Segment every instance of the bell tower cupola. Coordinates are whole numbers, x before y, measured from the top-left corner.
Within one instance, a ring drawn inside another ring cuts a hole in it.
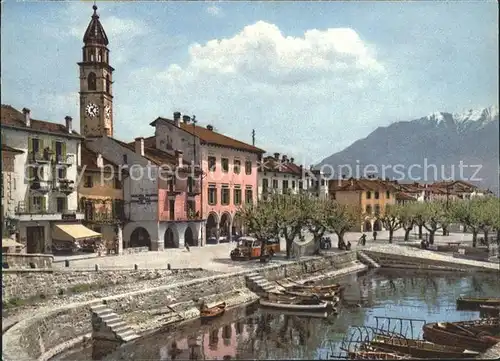
[[[108,39],[97,13],[97,7],[94,3],[91,20],[85,32],[83,39],[84,45],[82,49],[82,61],[78,63],[80,70],[80,131],[83,136],[88,137],[113,136],[113,114],[112,75],[114,68],[110,66],[109,58]]]

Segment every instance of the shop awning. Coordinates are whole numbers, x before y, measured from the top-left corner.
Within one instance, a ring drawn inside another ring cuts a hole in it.
[[[76,241],[80,240],[96,238],[101,237],[101,234],[94,231],[86,227],[81,224],[60,224],[54,226],[52,237],[53,239],[61,241]]]
[[[19,243],[14,240],[10,238],[2,238],[2,248],[20,247],[24,247],[24,245],[20,243]]]

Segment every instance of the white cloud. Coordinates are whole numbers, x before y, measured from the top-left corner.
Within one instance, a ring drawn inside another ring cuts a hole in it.
[[[221,8],[215,5],[211,5],[206,8],[206,12],[211,15],[217,17],[223,17],[224,15],[224,14]]]
[[[172,64],[165,70],[146,69],[130,74],[130,83],[147,78],[151,85],[148,89],[142,89],[144,98],[153,108],[155,103],[162,104],[165,113],[165,98],[171,103],[172,110],[188,109],[198,115],[198,120],[210,122],[228,134],[249,142],[251,129],[256,128],[258,144],[271,152],[283,150],[289,152],[295,143],[307,144],[310,151],[315,157],[325,153],[324,148],[330,148],[328,129],[356,126],[364,123],[367,118],[359,119],[353,107],[361,107],[364,115],[368,106],[373,116],[378,116],[373,94],[393,89],[388,83],[389,76],[383,64],[377,59],[372,46],[364,42],[355,30],[347,28],[338,28],[322,30],[315,29],[309,30],[299,37],[285,36],[276,25],[260,21],[243,28],[238,34],[228,38],[211,40],[204,44],[194,44],[189,47],[189,61],[185,64]],[[305,154],[295,154],[297,159]]]

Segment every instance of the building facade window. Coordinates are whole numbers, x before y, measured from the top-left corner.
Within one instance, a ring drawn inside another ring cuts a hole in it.
[[[212,156],[209,156],[208,159],[208,165],[209,171],[214,172],[216,171],[216,157]]]
[[[372,213],[372,207],[371,205],[367,205],[366,208],[366,213],[369,215],[373,214]]]
[[[298,187],[301,191],[303,188],[303,181],[299,181],[298,183]]]
[[[289,188],[288,185],[288,180],[283,180],[282,183],[282,187],[284,191]]]
[[[56,199],[57,209],[57,213],[63,213],[65,210],[66,212],[66,204],[67,199],[64,197],[59,197]]]
[[[242,202],[242,192],[241,188],[235,186],[235,188],[233,192],[234,194],[233,196],[234,200],[234,204],[236,205],[240,205]]]
[[[217,203],[217,190],[215,186],[213,185],[209,185],[208,192],[208,204],[211,205],[216,205]]]
[[[240,174],[241,170],[241,161],[239,160],[234,160],[233,167],[233,172],[236,174]]]
[[[386,191],[386,198],[389,199],[390,199],[390,192],[388,191]]]
[[[375,192],[374,194],[374,198],[377,199],[379,199],[379,192]]]
[[[85,188],[92,188],[93,186],[93,180],[92,176],[88,175],[90,176],[85,176],[85,180],[84,185]]]
[[[245,174],[249,175],[252,174],[252,161],[248,160],[246,161],[245,162]]]
[[[273,182],[273,188],[276,189],[278,188],[278,180],[274,179],[273,178],[272,184]]]
[[[90,73],[89,74],[87,79],[88,83],[88,90],[93,91],[97,90],[96,89],[96,74],[92,72]]]
[[[223,186],[221,189],[221,204],[224,205],[229,205],[230,203],[230,190],[228,186]]]
[[[221,167],[223,172],[227,173],[229,170],[229,159],[227,158],[221,158]]]
[[[375,205],[375,215],[378,216],[380,215],[380,205]]]
[[[371,193],[372,192],[368,191],[366,193],[366,199],[371,199]]]
[[[292,180],[291,187],[293,189],[295,189],[296,185],[296,184],[295,180]]]
[[[174,199],[170,199],[169,202],[169,218],[170,220],[174,220],[175,218],[175,201]]]
[[[247,188],[245,191],[245,203],[252,203],[253,201],[253,190],[251,188]]]
[[[263,178],[262,180],[262,184],[263,192],[266,192],[268,190],[269,186],[269,182],[267,178]]]

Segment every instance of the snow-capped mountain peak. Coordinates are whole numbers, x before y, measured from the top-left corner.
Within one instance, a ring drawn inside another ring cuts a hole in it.
[[[439,128],[454,128],[459,133],[474,129],[479,129],[483,127],[487,124],[493,121],[498,121],[499,117],[498,106],[489,106],[491,107],[476,109],[470,109],[461,113],[434,112],[425,117],[415,120],[415,122],[428,126],[431,126]]]

